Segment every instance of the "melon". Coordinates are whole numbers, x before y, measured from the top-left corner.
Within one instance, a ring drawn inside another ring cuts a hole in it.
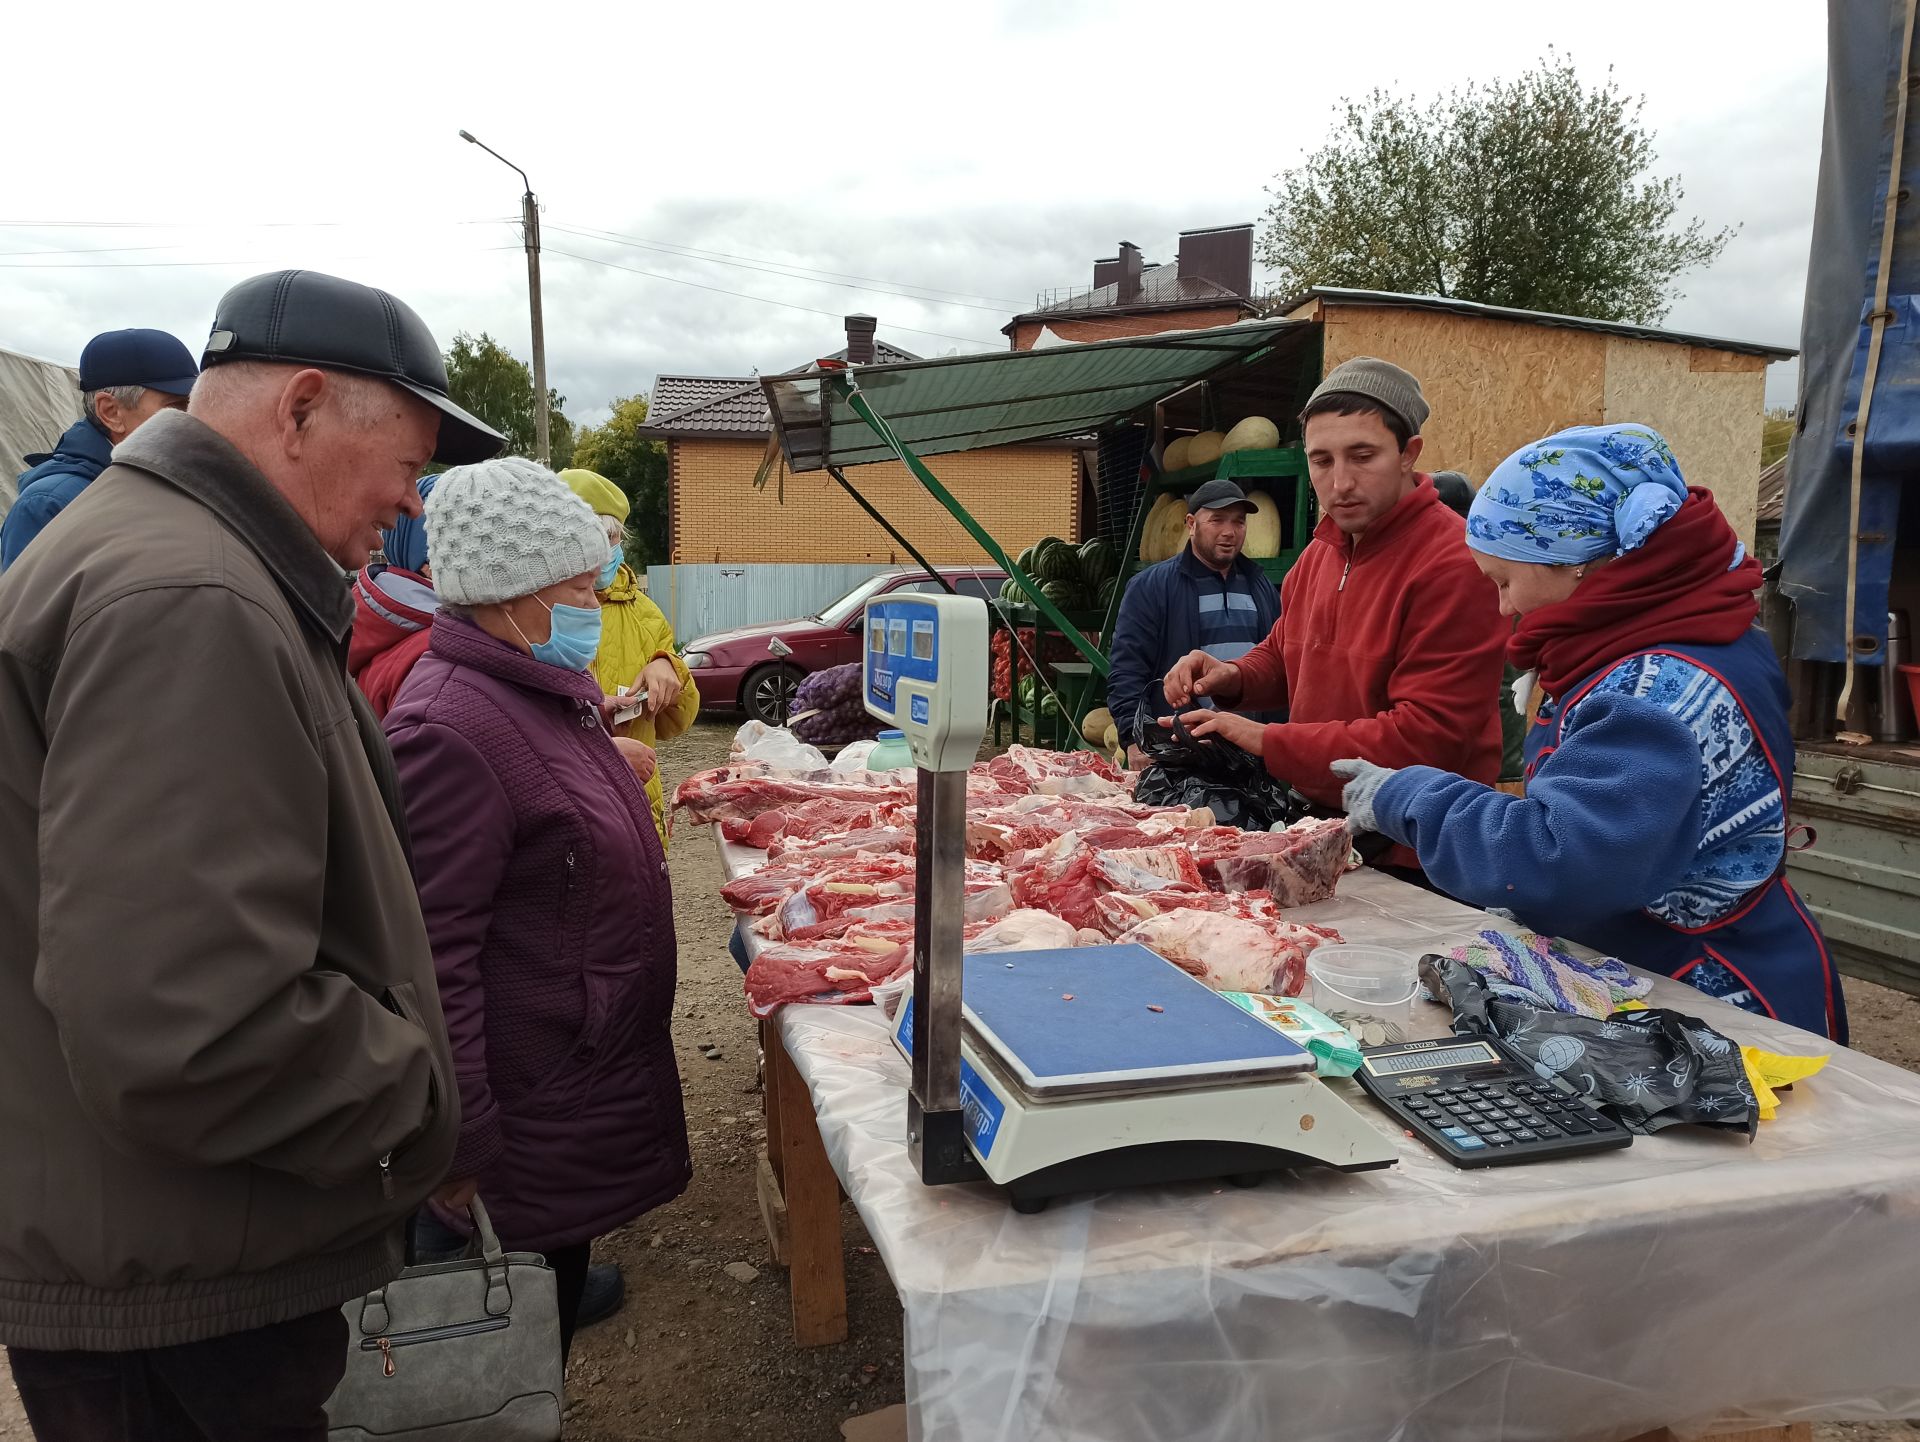
[[[1218,462],[1226,436],[1218,431],[1205,431],[1193,437],[1188,448],[1186,459],[1188,467],[1208,466]]]
[[[1267,491],[1253,491],[1247,497],[1253,509],[1248,517],[1244,554],[1254,559],[1271,558],[1278,556],[1283,536],[1283,529],[1276,503]]]
[[[1100,707],[1088,712],[1082,723],[1081,732],[1084,739],[1090,744],[1099,745],[1109,729],[1114,727],[1114,719],[1109,709],[1105,707]]]
[[[1263,450],[1274,449],[1279,446],[1279,431],[1272,421],[1264,417],[1252,416],[1244,419],[1227,432],[1221,448],[1223,454],[1247,450]]]
[[[1190,463],[1188,458],[1192,437],[1180,437],[1166,445],[1163,455],[1163,469],[1167,471],[1176,471],[1185,469]]]
[[[1140,560],[1150,563],[1165,560],[1177,553],[1185,539],[1186,504],[1182,497],[1170,493],[1157,498],[1147,517],[1143,528],[1140,549]]]

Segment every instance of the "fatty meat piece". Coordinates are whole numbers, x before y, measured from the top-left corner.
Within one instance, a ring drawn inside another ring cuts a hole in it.
[[[1071,924],[1050,913],[1032,909],[1015,909],[968,941],[964,948],[969,954],[1008,951],[1062,949],[1076,945],[1076,930]]]
[[[1089,751],[1051,752],[1015,744],[1005,753],[984,763],[986,773],[1006,789],[1030,792],[1044,790],[1043,783],[1056,783],[1054,794],[1087,794],[1082,792],[1062,793],[1056,787],[1075,778],[1088,777],[1107,784],[1097,790],[1108,795],[1131,795],[1133,779],[1097,753]]]
[[[812,865],[862,852],[875,855],[899,854],[912,855],[916,847],[913,831],[896,826],[882,825],[813,839],[777,837],[766,848],[769,859]]]
[[[913,857],[856,855],[822,868],[816,866],[786,863],[772,864],[738,877],[721,888],[721,895],[736,912],[761,916],[775,910],[789,892],[809,884],[836,883],[869,888],[864,892],[851,893],[875,897],[879,883],[906,881],[896,891],[912,892]]]
[[[1197,909],[1177,909],[1141,921],[1118,937],[1119,942],[1138,942],[1181,967],[1213,989],[1295,996],[1304,988],[1306,958],[1317,946],[1340,939],[1331,929],[1283,921],[1259,922]]]

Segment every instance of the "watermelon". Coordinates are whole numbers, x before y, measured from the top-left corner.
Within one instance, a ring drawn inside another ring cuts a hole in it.
[[[1096,608],[1103,613],[1107,611],[1111,604],[1114,596],[1121,583],[1121,578],[1117,575],[1109,577],[1102,582],[1097,593]]]
[[[1039,580],[1059,582],[1076,586],[1081,580],[1081,568],[1078,554],[1073,547],[1054,537],[1047,537],[1035,547],[1035,571],[1031,573]]]
[[[1015,559],[1015,564],[1019,570],[1030,576],[1034,574],[1035,557],[1042,543],[1037,543],[1022,551]]]
[[[1087,597],[1084,589],[1075,582],[1064,582],[1056,580],[1046,580],[1041,587],[1042,593],[1057,607],[1063,611],[1084,610],[1087,604]]]
[[[1118,556],[1113,547],[1105,538],[1096,536],[1083,543],[1078,552],[1078,559],[1083,578],[1088,584],[1097,587],[1118,573]]]

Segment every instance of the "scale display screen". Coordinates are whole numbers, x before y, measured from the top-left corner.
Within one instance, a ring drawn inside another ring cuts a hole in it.
[[[939,681],[938,616],[926,604],[903,600],[869,602],[867,609],[868,655],[864,673],[868,709],[897,718],[897,692],[901,680],[912,680],[932,685]]]
[[[1502,1062],[1500,1056],[1483,1041],[1434,1048],[1390,1053],[1366,1058],[1365,1065],[1372,1074],[1386,1076],[1453,1069]]]

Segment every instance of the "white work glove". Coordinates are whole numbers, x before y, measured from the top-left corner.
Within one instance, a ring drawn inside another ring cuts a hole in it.
[[[1332,773],[1347,779],[1342,794],[1342,801],[1348,815],[1350,829],[1355,833],[1380,831],[1372,806],[1381,786],[1395,773],[1394,769],[1382,767],[1359,758],[1336,760],[1329,766]]]

